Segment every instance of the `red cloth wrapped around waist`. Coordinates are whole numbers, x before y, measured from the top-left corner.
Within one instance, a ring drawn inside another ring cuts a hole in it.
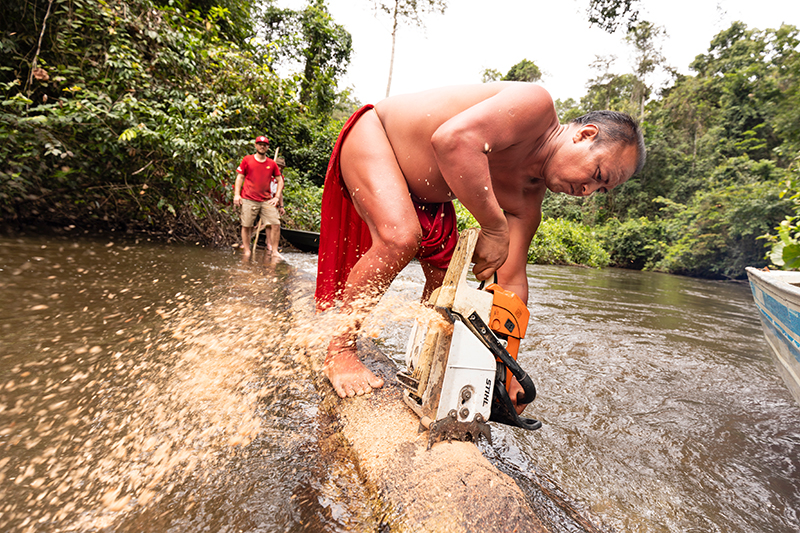
[[[350,272],[356,263],[370,247],[372,243],[368,227],[358,214],[342,179],[341,172],[341,146],[353,126],[362,115],[375,106],[366,105],[353,114],[345,124],[336,142],[328,166],[324,186],[321,211],[321,225],[317,280],[315,296],[318,309],[324,309],[333,305],[334,300],[340,296]],[[422,204],[412,197],[422,231],[423,237],[416,257],[442,269],[447,269],[456,245],[458,234],[455,211],[451,202],[439,204]]]

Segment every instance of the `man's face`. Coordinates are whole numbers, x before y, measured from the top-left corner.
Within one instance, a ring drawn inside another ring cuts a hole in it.
[[[637,162],[637,153],[635,145],[625,145],[618,143],[610,143],[596,144],[595,138],[596,131],[583,131],[583,126],[554,155],[547,167],[545,175],[546,185],[551,191],[576,196],[588,196],[595,192],[607,192],[626,181],[634,174]]]
[[[267,143],[259,142],[255,144],[257,154],[258,153],[262,155],[266,154],[269,145]]]

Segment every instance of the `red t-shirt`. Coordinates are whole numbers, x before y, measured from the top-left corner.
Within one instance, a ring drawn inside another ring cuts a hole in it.
[[[272,159],[268,158],[263,162],[256,161],[254,154],[251,154],[244,157],[241,163],[237,169],[237,173],[244,174],[244,181],[240,197],[254,201],[261,202],[272,198],[271,189],[272,178],[281,176],[280,170],[276,163]]]

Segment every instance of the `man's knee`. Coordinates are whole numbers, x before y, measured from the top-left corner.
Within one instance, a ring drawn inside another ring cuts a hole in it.
[[[422,238],[422,233],[418,224],[416,225],[408,225],[401,227],[397,226],[380,228],[378,230],[379,241],[386,247],[402,254],[410,252],[416,253],[420,245]]]

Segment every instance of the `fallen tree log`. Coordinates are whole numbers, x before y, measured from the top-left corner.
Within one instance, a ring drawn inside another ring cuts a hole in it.
[[[386,381],[384,387],[362,397],[340,399],[323,375],[318,383],[325,391],[324,407],[339,421],[341,432],[352,448],[362,472],[394,511],[404,530],[435,533],[479,532],[483,533],[500,532],[539,533],[547,531],[527,501],[525,495],[512,478],[502,473],[485,458],[475,444],[467,442],[440,442],[427,450],[428,432],[419,433],[419,418],[401,401],[401,389],[395,378],[396,367],[371,341],[359,341],[359,356],[370,369]]]
[[[608,529],[596,526],[575,503],[543,473],[528,471],[522,472],[495,455],[491,463],[475,444],[467,442],[439,442],[428,451],[428,432],[419,433],[419,419],[401,399],[402,389],[396,378],[397,367],[370,339],[358,339],[359,358],[374,372],[385,380],[385,386],[361,397],[340,399],[318,365],[311,365],[311,375],[322,398],[321,408],[338,423],[340,433],[349,445],[360,471],[381,501],[381,512],[389,508],[388,531],[424,533],[494,533],[541,533],[609,533]],[[284,287],[292,294],[289,298],[291,312],[297,316],[314,316],[313,280],[295,271],[296,277],[287,279]]]

